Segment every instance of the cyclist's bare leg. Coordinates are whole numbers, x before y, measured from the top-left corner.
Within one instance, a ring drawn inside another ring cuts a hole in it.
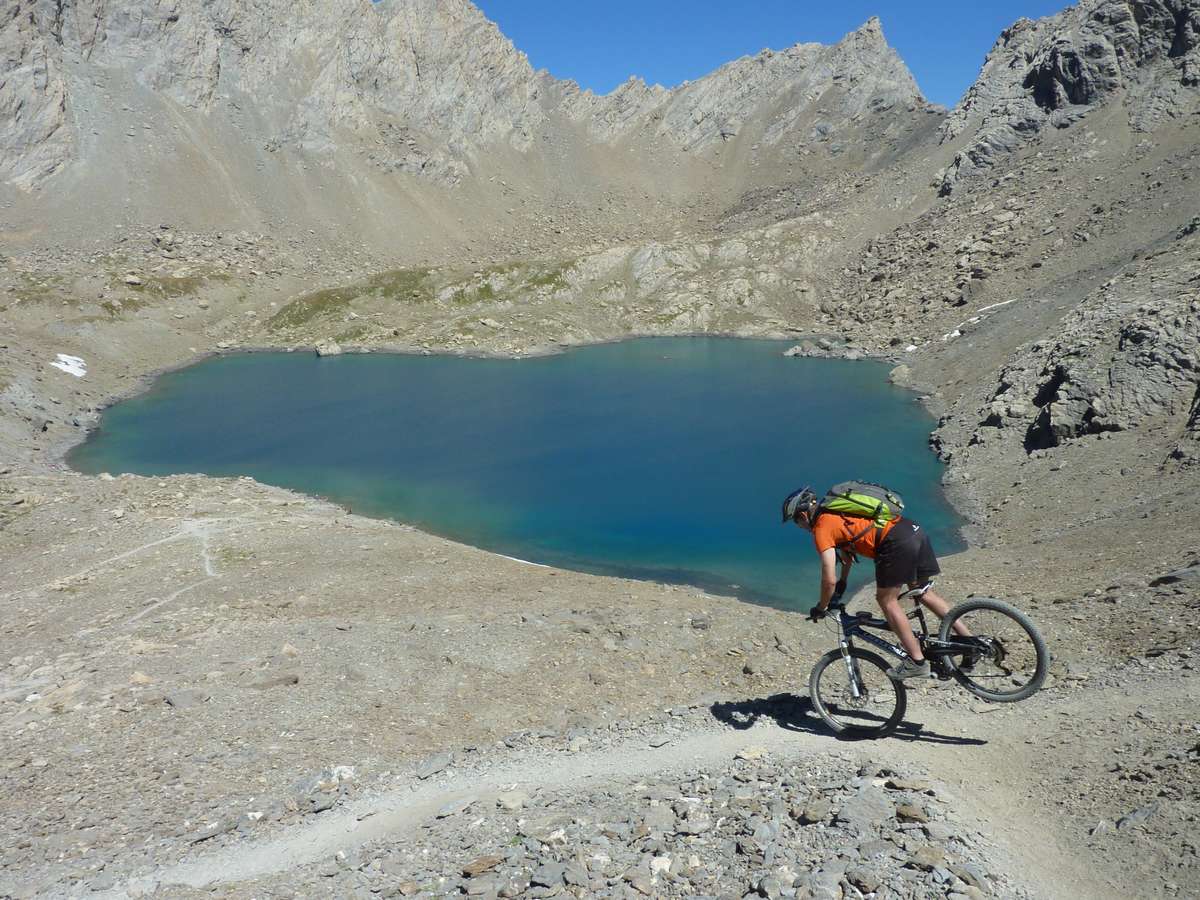
[[[950,608],[948,603],[931,589],[920,596],[921,603],[937,615],[939,619],[945,617]],[[953,631],[960,636],[965,637],[971,636],[968,628],[960,621],[955,621]],[[919,585],[910,585],[913,589]]]
[[[913,632],[906,614],[901,607],[898,599],[903,590],[901,586],[891,588],[877,587],[876,595],[878,603],[892,631],[899,640],[903,648],[912,660],[919,663],[925,660],[919,644]]]
[[[950,610],[950,605],[939,596],[931,588],[920,596],[920,601],[933,612],[937,618],[944,619]],[[971,637],[971,632],[962,622],[954,622],[954,633],[960,637]],[[915,583],[907,587],[917,587]]]

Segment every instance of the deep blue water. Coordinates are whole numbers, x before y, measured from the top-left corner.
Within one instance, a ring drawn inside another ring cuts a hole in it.
[[[441,535],[521,559],[587,571],[694,584],[787,608],[808,608],[816,594],[816,556],[807,533],[779,521],[779,503],[790,490],[808,482],[821,489],[848,477],[880,481],[904,493],[911,516],[925,523],[940,553],[962,548],[955,515],[940,491],[940,466],[926,444],[933,423],[912,395],[887,383],[887,366],[878,362],[783,358],[784,342],[711,338],[654,338],[576,349],[557,356],[520,360],[373,354],[320,358],[308,353],[267,353],[220,357],[162,376],[147,393],[109,408],[93,438],[72,453],[70,463],[84,472],[239,475],[341,501],[358,513],[395,518]]]

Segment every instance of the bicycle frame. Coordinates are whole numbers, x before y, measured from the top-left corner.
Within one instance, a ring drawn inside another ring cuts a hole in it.
[[[854,646],[853,642],[854,638],[860,638],[872,645],[901,660],[909,659],[908,655],[901,647],[871,633],[866,629],[871,628],[891,631],[888,624],[884,619],[868,618],[848,614],[843,607],[838,609],[840,637],[839,641],[844,657],[848,658],[848,651]]]
[[[829,606],[838,612],[839,644],[850,680],[851,693],[857,700],[860,696],[861,686],[856,663],[850,651],[854,646],[854,639],[859,638],[901,661],[911,658],[900,646],[871,633],[868,629],[891,632],[890,626],[886,620],[874,617],[864,611],[850,615],[838,595]],[[900,594],[899,600],[913,599],[915,608],[907,617],[918,621],[919,629],[914,627],[914,635],[938,678],[945,680],[951,678],[954,666],[947,657],[960,656],[978,648],[952,640],[946,641],[930,637],[928,624],[919,598],[934,584],[931,582]]]

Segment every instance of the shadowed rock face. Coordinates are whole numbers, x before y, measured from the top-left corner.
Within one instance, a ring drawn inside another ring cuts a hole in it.
[[[1051,360],[1066,360],[1048,366],[1031,402],[1040,409],[1026,437],[1027,449],[1044,449],[1085,434],[1127,430],[1153,417],[1175,415],[1188,408],[1200,380],[1200,308],[1183,296],[1162,298],[1156,306],[1124,304],[1120,298],[1110,297],[1073,317],[1062,339],[1049,351]],[[1194,413],[1187,430],[1195,430]]]
[[[71,156],[73,145],[72,136],[66,128],[66,84],[57,57],[54,29],[62,23],[49,19],[31,4],[28,8],[19,3],[0,13],[0,117],[6,124],[0,135],[0,175],[15,185],[24,188],[59,170]]]

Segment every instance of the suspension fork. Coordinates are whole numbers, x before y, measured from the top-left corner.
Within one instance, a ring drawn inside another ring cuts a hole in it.
[[[861,680],[858,669],[857,660],[850,654],[853,647],[852,638],[847,632],[843,623],[839,622],[839,645],[842,658],[846,667],[850,687],[851,695],[854,699],[861,699],[863,692]]]

